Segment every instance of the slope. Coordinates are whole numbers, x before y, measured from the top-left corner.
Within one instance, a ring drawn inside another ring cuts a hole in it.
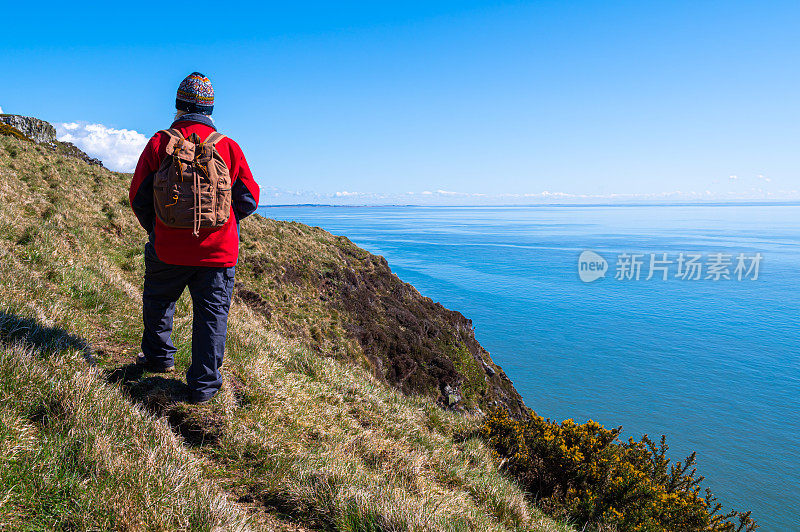
[[[500,473],[495,459],[476,435],[479,417],[442,409],[425,386],[397,389],[374,362],[387,354],[364,352],[364,365],[352,363],[357,357],[327,351],[336,343],[308,345],[302,333],[292,340],[286,332],[309,329],[309,315],[293,316],[277,305],[264,312],[272,296],[248,277],[258,275],[253,265],[269,260],[271,271],[297,271],[312,278],[318,271],[297,270],[319,242],[340,240],[319,230],[252,217],[242,225],[244,247],[240,294],[232,307],[223,391],[210,404],[195,406],[184,403],[186,388],[181,378],[142,374],[129,364],[139,345],[143,236],[130,213],[126,194],[129,177],[54,152],[24,139],[0,135],[0,415],[4,420],[0,441],[0,528],[45,528],[147,530],[193,529],[469,530],[566,530],[526,502],[522,491]],[[188,366],[192,307],[186,294],[179,302],[175,323],[178,374]],[[281,249],[296,260],[286,263],[263,242],[284,233],[294,235]],[[382,262],[346,242],[342,245],[376,269]],[[472,404],[501,399],[487,388]],[[353,325],[347,316],[340,323],[342,330]],[[343,272],[350,266],[330,260]],[[342,346],[357,337],[343,335]]]

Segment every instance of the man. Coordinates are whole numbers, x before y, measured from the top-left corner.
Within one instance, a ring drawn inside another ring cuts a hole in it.
[[[259,190],[238,143],[217,133],[212,117],[214,94],[210,79],[195,71],[182,81],[177,91],[175,120],[169,130],[157,132],[150,140],[139,159],[130,188],[129,197],[132,209],[149,236],[145,249],[145,275],[143,297],[143,314],[144,330],[141,348],[136,364],[152,372],[173,372],[175,348],[170,338],[176,301],[188,285],[193,304],[192,359],[186,376],[191,402],[207,402],[216,394],[221,385],[220,367],[223,361],[228,316],[234,283],[235,266],[238,260],[239,222],[254,211],[258,205]],[[176,222],[176,218],[194,220],[190,227]],[[185,210],[173,215],[167,214],[169,208]],[[211,203],[209,190],[216,190],[215,200]],[[170,196],[173,190],[175,201],[168,203]],[[217,214],[208,215],[216,207]],[[180,160],[187,153],[189,160]]]

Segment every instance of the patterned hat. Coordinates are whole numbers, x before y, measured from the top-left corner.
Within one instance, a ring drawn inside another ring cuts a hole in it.
[[[214,91],[210,79],[199,72],[193,72],[182,81],[177,91],[176,104],[176,109],[192,113],[199,113],[207,115],[211,115],[213,110],[214,102]]]

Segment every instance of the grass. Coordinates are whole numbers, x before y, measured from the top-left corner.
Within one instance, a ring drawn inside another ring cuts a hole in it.
[[[30,139],[25,135],[17,129],[10,125],[0,122],[0,135],[9,136],[22,140],[30,141]],[[19,151],[13,145],[11,146],[6,146],[6,152],[14,158]]]
[[[11,530],[85,530],[96,529],[119,530],[211,530],[217,527],[240,531],[246,527],[246,514],[225,499],[221,491],[203,479],[201,461],[182,446],[166,423],[132,406],[116,388],[105,383],[99,370],[85,363],[84,352],[64,346],[75,342],[61,333],[44,331],[24,320],[17,323],[6,314],[3,325],[26,329],[29,342],[6,343],[0,351],[0,477],[3,495],[0,506],[0,528]]]
[[[318,283],[317,269],[298,270],[297,263],[325,258],[337,283],[351,259],[380,270],[381,262],[338,237],[304,226],[251,217],[243,223],[242,295],[248,291],[261,299],[237,297],[231,310],[223,390],[209,405],[187,405],[182,376],[190,357],[191,305],[186,294],[178,302],[173,339],[178,349],[176,374],[168,377],[137,372],[128,364],[139,349],[143,235],[125,202],[129,177],[40,149],[28,142],[0,135],[0,505],[0,530],[238,530],[338,530],[361,531],[421,530],[570,530],[567,525],[550,520],[526,500],[524,492],[499,471],[499,465],[477,435],[480,416],[443,410],[425,389],[404,393],[381,376],[347,329],[349,319],[343,307],[323,316],[326,307],[307,301],[310,283]],[[469,346],[461,346],[461,363],[470,368]],[[471,386],[482,387],[474,368],[469,370]],[[318,343],[310,335],[311,326],[317,326]]]
[[[471,321],[457,312],[450,311],[422,295],[391,272],[386,261],[357,247],[345,237],[332,235],[320,229],[300,224],[261,219],[242,233],[242,249],[236,276],[248,290],[247,294],[240,292],[246,302],[258,310],[272,328],[281,329],[288,337],[298,339],[317,353],[360,364],[378,378],[394,385],[407,393],[423,394],[447,405],[446,387],[464,398],[454,408],[477,413],[500,403],[521,417],[526,414],[520,397],[507,377],[475,339]]]

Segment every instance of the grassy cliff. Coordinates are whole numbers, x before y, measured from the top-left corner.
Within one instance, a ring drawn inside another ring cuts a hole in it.
[[[252,216],[242,224],[242,253],[232,309],[222,391],[209,405],[188,405],[182,373],[189,363],[192,308],[187,294],[179,300],[175,323],[178,374],[168,377],[139,372],[128,363],[139,350],[143,236],[126,203],[129,175],[114,173],[14,136],[0,136],[0,517],[0,529],[237,530],[568,530],[545,516],[527,501],[522,490],[498,471],[498,463],[479,437],[478,409],[500,403],[521,414],[521,402],[507,378],[475,340],[468,320],[430,301],[392,275],[385,261],[319,229]]]
[[[422,394],[456,410],[478,411],[501,405],[521,418],[527,415],[523,401],[503,371],[475,339],[471,321],[422,295],[413,287],[393,274],[384,258],[368,253],[342,236],[335,236],[319,228],[261,218],[250,224],[242,234],[242,250],[237,272],[237,298],[263,317],[270,327],[299,340],[317,354],[354,362],[366,368],[378,379],[391,384],[408,394]]]

